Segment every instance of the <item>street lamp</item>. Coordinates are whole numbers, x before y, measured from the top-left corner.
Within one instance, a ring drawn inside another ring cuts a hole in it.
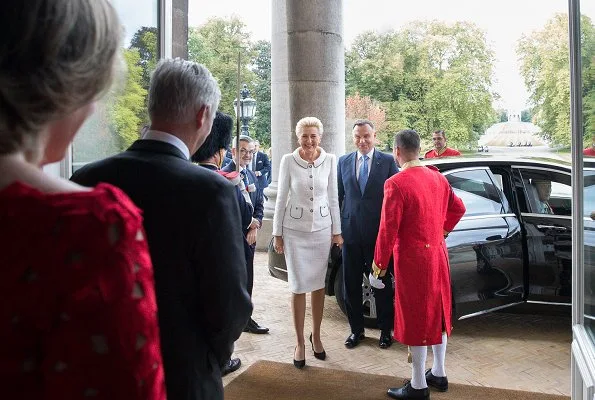
[[[240,92],[241,97],[239,110],[240,114],[239,118],[242,124],[241,129],[241,135],[249,135],[248,126],[249,121],[254,117],[256,108],[256,100],[250,97],[249,98],[250,92],[248,89],[247,84],[243,84],[243,88]],[[237,97],[234,101],[234,112],[236,113],[236,117],[238,117]]]

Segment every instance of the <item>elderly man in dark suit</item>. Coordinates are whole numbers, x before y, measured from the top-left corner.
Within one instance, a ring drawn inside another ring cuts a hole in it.
[[[264,199],[263,190],[258,187],[257,178],[254,172],[248,169],[248,165],[251,163],[255,150],[254,144],[252,138],[243,134],[239,138],[239,151],[236,147],[237,145],[235,138],[232,144],[232,150],[234,159],[221,170],[228,172],[236,170],[236,160],[239,152],[239,168],[241,175],[246,187],[248,187],[251,200],[254,210],[252,222],[248,228],[244,231],[249,247],[246,253],[246,259],[248,275],[248,290],[251,296],[253,287],[253,269],[255,248],[258,230],[261,226],[264,212]],[[244,330],[244,331],[257,334],[263,334],[268,333],[269,329],[260,325],[250,317],[250,320]]]
[[[357,120],[353,127],[353,140],[358,150],[341,157],[338,162],[338,189],[341,212],[341,223],[344,242],[342,250],[343,256],[343,270],[346,308],[351,332],[344,344],[348,348],[354,348],[365,336],[362,297],[362,280],[371,270],[384,193],[384,182],[398,171],[396,164],[392,156],[375,149],[376,134],[373,123],[368,120]],[[393,307],[391,294],[392,282],[388,275],[383,283],[390,286],[389,290],[375,290],[378,326],[381,330],[379,345],[383,349],[391,346],[392,342],[391,332],[393,315]]]
[[[73,175],[72,181],[91,187],[100,182],[108,182],[122,189],[142,209],[150,252],[154,267],[162,354],[164,364],[168,400],[223,399],[221,370],[230,359],[234,341],[239,337],[251,314],[252,306],[247,288],[239,209],[233,185],[214,172],[195,166],[189,159],[209,134],[220,98],[220,90],[210,72],[203,65],[179,59],[159,61],[151,79],[148,104],[151,125],[142,138],[121,154],[84,166]]]

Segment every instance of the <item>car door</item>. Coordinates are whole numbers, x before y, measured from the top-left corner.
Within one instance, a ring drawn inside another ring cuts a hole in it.
[[[446,241],[449,252],[455,314],[456,318],[463,318],[520,303],[523,299],[523,253],[520,223],[502,189],[497,184],[493,174],[488,167],[479,167],[450,170],[443,173],[451,185],[456,195],[462,199],[466,207],[466,212]],[[500,171],[500,179],[510,180],[510,169]]]
[[[570,183],[570,171],[564,171],[560,169],[536,166],[515,166],[516,184],[518,193],[522,191],[525,198],[521,215],[523,225],[526,231],[527,243],[527,271],[526,275],[528,292],[526,301],[571,304],[572,261],[571,254],[572,250],[571,229],[572,224],[571,213],[572,193]]]

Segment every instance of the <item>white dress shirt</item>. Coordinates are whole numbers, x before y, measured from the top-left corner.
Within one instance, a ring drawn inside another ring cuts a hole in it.
[[[190,159],[190,153],[188,148],[182,140],[175,136],[169,133],[161,131],[153,130],[147,130],[144,134],[141,140],[154,140],[163,142],[168,143],[174,146],[180,150],[186,157],[186,159]]]
[[[357,152],[356,171],[356,177],[359,182],[359,176],[361,164],[363,160],[363,154],[359,151]],[[368,159],[367,161],[368,165],[368,177],[370,172],[375,148],[371,148],[373,149],[367,153]]]

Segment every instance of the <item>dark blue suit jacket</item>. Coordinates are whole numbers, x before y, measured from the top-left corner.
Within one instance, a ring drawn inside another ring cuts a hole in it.
[[[338,162],[338,192],[341,211],[341,219],[342,235],[345,242],[349,244],[357,243],[374,245],[378,232],[384,193],[384,184],[387,179],[398,172],[393,156],[382,152],[376,148],[374,152],[368,179],[363,196],[360,190],[356,175],[357,151],[341,156]]]
[[[271,171],[271,165],[270,161],[268,157],[265,153],[259,151],[253,156],[256,160],[256,165],[253,171],[260,171],[262,176],[257,177],[258,184],[261,189],[267,188],[269,183],[268,176]]]
[[[257,178],[253,171],[246,169],[247,173],[248,180],[250,184],[254,184],[258,189],[254,192],[249,193],[252,204],[254,208],[253,217],[259,220],[260,224],[262,222],[264,211],[264,200],[263,189],[258,186],[257,182]],[[236,167],[235,160],[232,160],[229,164],[222,168],[222,170],[228,172],[235,171]]]

